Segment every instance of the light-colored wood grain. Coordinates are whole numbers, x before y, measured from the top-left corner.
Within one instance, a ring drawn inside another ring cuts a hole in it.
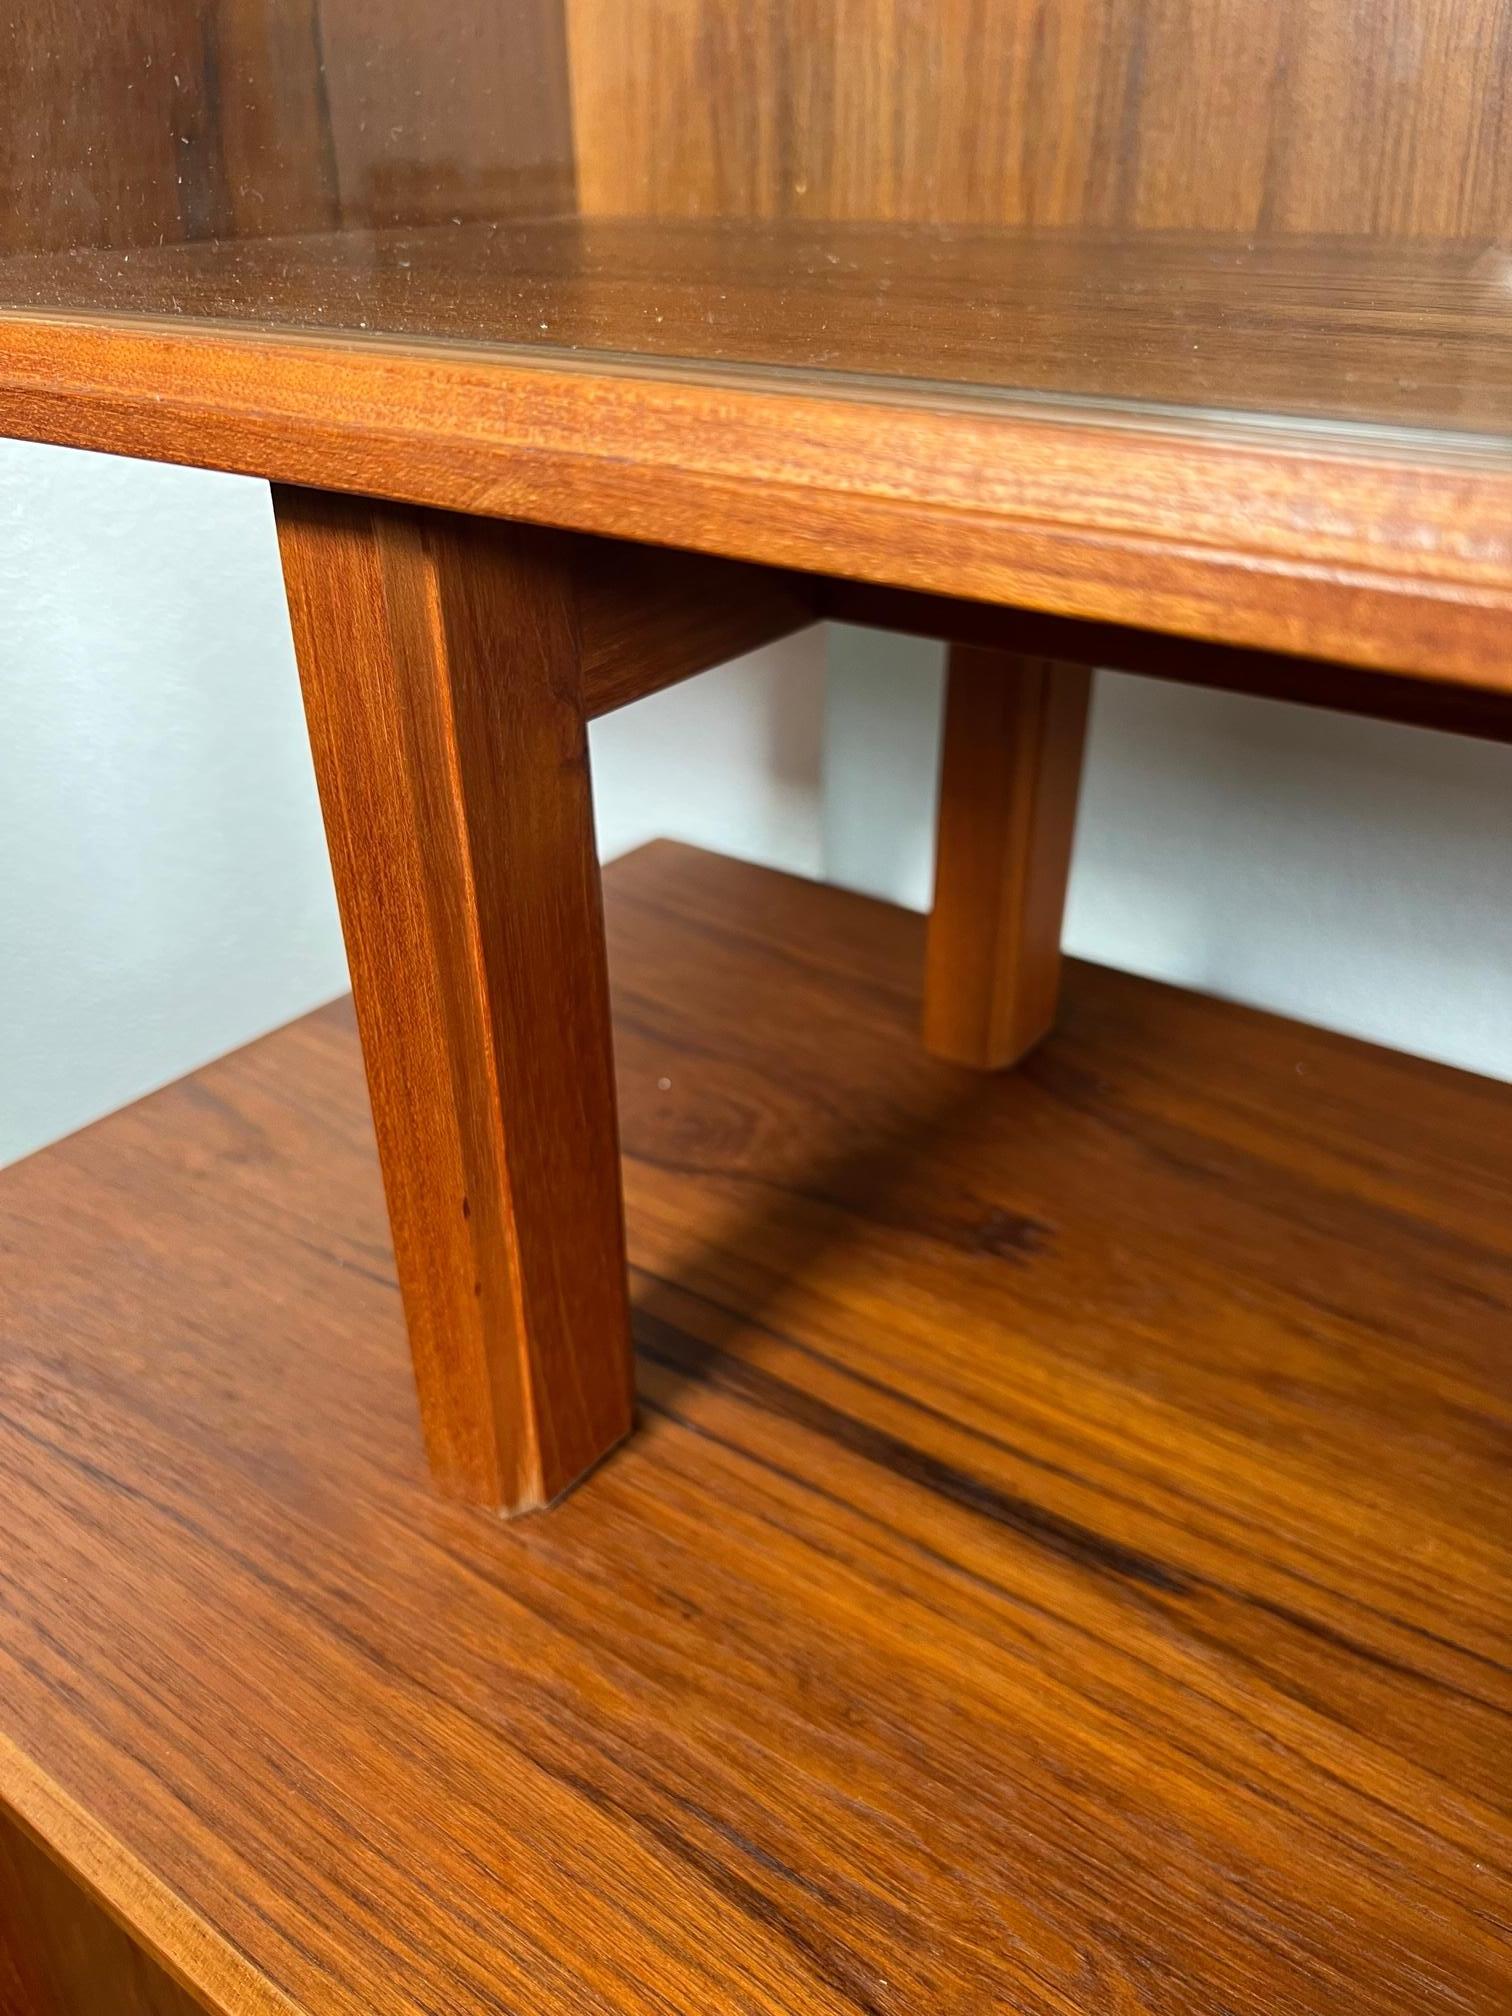
[[[934,898],[927,943],[923,1030],[926,1048],[941,1058],[991,1071],[1018,1062],[1053,1025],[1060,984],[1062,922],[1071,857],[1091,685],[1088,668],[957,644],[949,653],[940,777]]]
[[[571,542],[542,532],[285,490],[274,495],[296,646],[365,1051],[429,1452],[439,1481],[456,1494],[513,1512],[554,1499],[629,1430],[632,1406],[613,1078]]]
[[[1035,406],[874,391],[830,396],[821,389],[510,359],[468,352],[142,324],[130,327],[0,316],[0,432],[624,536],[801,570],[1502,688],[1512,686],[1506,643],[1512,610],[1512,458],[1432,438],[1421,442],[1195,421],[1155,425],[1090,411],[1054,416]]]
[[[1387,12],[1373,0],[1064,0],[1050,8],[1028,0],[743,0],[566,0],[579,200],[588,214],[771,217],[1270,231],[1495,237],[1512,217],[1512,161],[1507,106],[1512,20],[1507,0],[1428,0]]]
[[[614,864],[607,886],[644,1429],[549,1518],[503,1523],[437,1497],[426,1478],[355,1037],[347,1009],[331,1009],[0,1175],[0,1800],[14,1804],[19,1753],[73,1801],[61,1815],[22,1771],[31,1827],[154,1916],[153,1942],[193,1944],[208,2005],[267,2016],[274,1990],[308,2016],[645,2016],[737,2010],[756,2016],[1102,2016],[1500,2016],[1512,1982],[1506,1930],[1509,1577],[1505,1491],[1512,1089],[1071,961],[1057,1031],[1017,1072],[984,1078],[923,1057],[916,1036],[923,922],[858,897],[662,847]]]

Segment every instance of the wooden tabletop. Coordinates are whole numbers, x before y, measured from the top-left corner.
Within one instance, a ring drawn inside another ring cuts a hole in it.
[[[352,230],[49,254],[0,261],[0,301],[15,307],[189,317],[287,329],[373,334],[696,365],[780,367],[823,395],[832,374],[1030,395],[1360,423],[1494,437],[1512,453],[1512,249],[1486,241],[1456,244],[1208,232],[1005,230],[923,225],[566,218],[547,222],[495,221],[379,231]]]
[[[156,0],[126,12],[65,0],[19,10],[0,56],[11,117],[0,138],[0,431],[717,553],[748,561],[1387,670],[1506,686],[1512,597],[1511,0],[1464,0],[1382,22],[1374,0],[1259,8],[1234,0],[1095,0],[1048,12],[1034,0],[751,0],[502,0],[498,6]]]
[[[926,1060],[915,1041],[920,921],[857,897],[661,847],[608,874],[642,1416],[639,1433],[559,1510],[511,1526],[438,1500],[425,1476],[354,1034],[346,1009],[329,1010],[0,1177],[0,1796],[212,2008],[249,2016],[838,2016],[1076,2016],[1113,2009],[1148,2016],[1499,2016],[1511,1997],[1506,1458],[1512,1091],[1249,1012],[1090,968],[1072,968],[1061,1028],[1020,1072],[990,1082]]]
[[[760,564],[1500,690],[1512,689],[1512,452],[1487,435],[1371,426],[946,387],[848,374],[706,364],[371,334],[269,330],[246,322],[0,310],[0,434],[178,462],[711,553]]]

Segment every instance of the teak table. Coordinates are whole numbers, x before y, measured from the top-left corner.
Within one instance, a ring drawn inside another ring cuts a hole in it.
[[[1051,1026],[1091,665],[1118,666],[1504,736],[1512,582],[1512,454],[1491,432],[1512,415],[1512,254],[1291,243],[1258,251],[1225,239],[977,239],[952,233],[611,226],[468,228],[17,261],[29,292],[125,295],[143,317],[11,313],[5,325],[0,424],[15,435],[206,464],[271,477],[304,694],[348,948],[431,1463],[446,1490],[513,1511],[553,1500],[628,1432],[632,1403],[611,1048],[585,731],[588,719],[827,614],[953,640],[924,1037],[936,1054],[988,1067],[1012,1064]],[[916,382],[980,368],[983,323],[999,334],[990,365],[1015,386],[1059,377],[1055,332],[1077,331],[1079,369],[1120,399],[1054,401]],[[694,350],[703,301],[717,302],[715,350],[743,341],[769,369],[627,357],[639,342]],[[383,336],[246,327],[236,313],[354,319],[370,285]],[[1257,392],[1309,417],[1196,410],[1198,395],[1230,409]],[[194,314],[181,325],[144,312],[168,299]],[[495,347],[435,338],[485,326]]]
[[[1023,1059],[1056,1023],[1061,924],[1093,667],[1111,667],[1512,740],[1512,180],[1504,0],[1451,9],[1403,67],[1339,6],[1337,23],[1264,8],[1091,6],[1079,34],[1037,27],[1027,5],[721,10],[711,1],[428,9],[165,3],[132,14],[38,11],[16,27],[0,156],[15,200],[0,226],[0,433],[270,479],[430,1468],[444,1495],[510,1513],[556,1501],[629,1433],[634,1410],[614,1056],[585,730],[594,717],[827,616],[950,642],[935,904],[923,955],[923,1047],[937,1059],[995,1070]],[[498,2003],[459,1960],[367,1963],[355,1933],[337,1968],[320,1884],[287,1899],[289,1952],[208,1964],[156,1889],[99,1850],[96,1815],[35,1797],[26,1826],[199,2001],[215,2008],[491,2008],[612,2009],[1029,2009],[1402,2007],[1366,1964],[1335,1985],[1321,1946],[1191,1992],[1199,1961],[1085,1960],[1095,1897],[1066,1905],[1057,1934],[934,1917],[939,1958],[895,1994],[874,1942],[942,1874],[900,1861],[848,1904],[812,1874],[802,1907],[751,1901],[798,1848],[755,1848],[746,1874],[719,1873],[743,1822],[686,1808],[724,1907],[761,1920],[748,1976],[716,1941],[703,1990],[694,1960],[546,1959],[549,1891],[522,1877],[539,1949]],[[788,894],[741,984],[766,988],[788,960],[801,1012],[857,1023],[842,1088],[883,1040],[869,1020],[913,951],[868,912]],[[864,1453],[1085,1571],[1157,1607],[1192,1589],[1136,1545],[1099,1552],[1070,1513],[1041,1515],[873,1424]],[[557,1676],[542,1674],[537,1749],[554,1788],[528,1827],[564,1828],[570,1787],[619,1827],[638,1795],[565,1754]],[[1490,1948],[1415,1948],[1403,1933],[1421,2006],[1490,2009],[1502,1976]],[[1441,1754],[1492,1778],[1466,1671],[1432,1681],[1467,1690]],[[817,1898],[873,1927],[868,1960],[799,1925]],[[466,1798],[470,1669],[444,1682],[459,1721],[437,1770]],[[1121,1071],[1105,1014],[1095,1074],[1062,1097],[1081,1128]],[[1038,1220],[1007,1213],[971,1236],[1006,1265],[1036,1249]],[[701,915],[698,870],[641,891],[646,916]],[[1357,1700],[1366,1722],[1411,1661],[1380,1648]],[[623,1935],[613,1855],[573,1878]],[[228,1939],[235,1868],[187,1889]],[[1010,1991],[980,1956],[1022,1936],[1038,1955]],[[821,984],[805,964],[803,934],[837,932],[849,951]],[[810,1393],[783,1417],[860,1450]],[[694,1059],[726,1040],[710,1015],[666,1038]],[[345,1115],[350,1103],[290,1041],[289,1068]],[[447,1589],[463,1556],[412,1510]],[[309,1600],[358,1639],[370,1626],[329,1590]],[[360,1175],[332,1160],[326,1179],[360,1219]],[[979,1418],[947,1380],[930,1418]],[[482,1619],[461,1583],[445,1600],[460,1631]],[[759,1956],[779,1932],[806,1986]],[[1474,1826],[1424,1793],[1421,1825]],[[1315,1624],[1318,1674],[1345,1627]],[[850,1140],[834,1194],[860,1196]],[[1327,1683],[1298,1658],[1296,1700]],[[1327,1830],[1301,1799],[1284,1824]],[[448,1862],[437,1893],[474,1880]],[[397,1542],[374,1511],[376,1556]]]

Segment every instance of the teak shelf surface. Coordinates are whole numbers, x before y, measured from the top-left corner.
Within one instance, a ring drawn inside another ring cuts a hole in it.
[[[1512,596],[1512,154],[1508,128],[1509,0],[1440,0],[1383,23],[1378,0],[1258,6],[1235,0],[938,0],[749,0],[508,0],[487,7],[311,0],[157,0],[144,9],[23,7],[0,56],[15,114],[0,131],[0,434],[239,471],[288,484],[534,523],[901,590],[1505,691]]]
[[[1505,1498],[1512,1090],[1096,968],[1072,968],[1059,1029],[1017,1073],[987,1081],[927,1060],[915,1041],[921,923],[884,905],[661,845],[614,866],[607,882],[642,1415],[639,1433],[558,1511],[509,1526],[439,1499],[426,1476],[349,1009],[326,1009],[0,1178],[0,1798],[0,1852],[45,1891],[39,1840],[213,2010],[350,2016],[906,2012],[1480,2012],[1507,2007],[1507,1537]],[[179,2011],[174,1988],[144,1961],[142,2008]]]
[[[517,219],[90,249],[0,258],[0,301],[14,308],[183,317],[255,327],[459,341],[477,347],[795,370],[838,392],[846,375],[1006,393],[1118,400],[1506,437],[1512,429],[1512,253],[1490,242],[1397,242],[1347,235],[1092,229],[996,230],[945,225],[745,219],[567,218],[533,223]]]
[[[579,217],[136,245],[0,257],[0,433],[640,541],[808,573],[1505,691],[1512,581],[1512,258],[1495,242],[1378,242],[1364,236],[1102,229],[988,231],[957,226]]]

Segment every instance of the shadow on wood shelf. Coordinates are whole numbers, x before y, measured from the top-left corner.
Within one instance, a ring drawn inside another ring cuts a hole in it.
[[[1512,1239],[1512,1090],[1128,977],[1073,965],[1061,1028],[1018,1074],[987,1081],[927,1059],[917,1044],[921,922],[871,901],[661,845],[616,864],[607,880],[641,1399],[640,1431],[555,1512],[508,1525],[435,1496],[425,1476],[350,1011],[329,1009],[0,1176],[0,1801],[79,1889],[21,1844],[0,1859],[0,1974],[49,2016],[182,2016],[181,1987],[226,2016],[762,2011],[794,2016],[1113,2009],[1164,2016],[1500,2011],[1512,1990],[1505,1936],[1509,1582],[1504,1467]],[[102,2006],[78,1956],[122,1951],[101,1907],[150,1954]]]

